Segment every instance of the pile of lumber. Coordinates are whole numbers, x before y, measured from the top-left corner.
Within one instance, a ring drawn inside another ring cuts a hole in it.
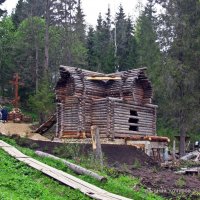
[[[180,168],[182,169],[174,173],[178,174],[193,175],[199,175],[200,173],[200,167],[194,167],[190,168]]]
[[[20,122],[25,122],[29,123],[32,122],[32,118],[23,114],[21,110],[18,108],[13,108],[12,111],[11,110],[8,114],[8,120],[11,121],[19,123]]]
[[[191,160],[196,162],[200,162],[200,152],[196,150],[196,151],[191,152],[180,158],[180,160],[186,160],[184,161],[188,160]]]

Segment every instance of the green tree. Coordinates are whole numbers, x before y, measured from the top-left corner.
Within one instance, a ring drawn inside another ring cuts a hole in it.
[[[134,36],[134,31],[133,24],[130,17],[127,18],[124,12],[122,5],[119,6],[119,10],[116,14],[115,25],[115,48],[116,64],[117,70],[121,71],[130,69],[135,67],[136,59],[136,44]]]
[[[84,45],[86,42],[86,35],[85,31],[86,27],[84,16],[85,18],[85,16],[81,7],[81,2],[82,1],[78,0],[78,4],[76,8],[76,13],[75,17],[74,21],[75,20],[74,24],[75,32],[77,36],[77,37],[81,43],[82,42]]]
[[[154,100],[155,100],[157,104],[160,97],[159,93],[160,95],[161,89],[160,91],[161,71],[161,63],[162,56],[159,45],[157,41],[156,25],[157,23],[156,16],[154,16],[155,11],[154,8],[155,5],[153,4],[152,0],[149,0],[145,8],[141,13],[139,17],[136,22],[135,31],[136,49],[136,66],[139,67],[147,67],[148,71],[148,73],[153,84],[154,92],[154,96],[155,96]]]
[[[5,88],[6,90],[9,86],[9,81],[12,77],[15,67],[13,58],[14,54],[14,46],[13,46],[15,39],[14,30],[15,32],[14,26],[10,17],[4,17],[2,21],[0,21],[0,92],[3,97],[5,94]]]
[[[44,20],[38,17],[31,17],[26,19],[20,24],[20,25],[16,33],[16,40],[15,44],[16,48],[16,56],[15,58],[17,66],[19,67],[20,73],[24,81],[26,86],[31,91],[34,87],[36,92],[37,91],[39,86],[39,80],[43,74],[44,48],[45,21]]]
[[[27,18],[31,17],[44,17],[45,13],[45,1],[41,0],[18,0],[18,2],[16,6],[15,10],[12,14],[12,18],[13,22],[17,28],[19,26],[21,22]]]
[[[90,70],[94,70],[96,65],[97,65],[96,57],[95,44],[95,32],[93,27],[91,26],[90,25],[87,37],[87,50],[88,48],[87,55],[87,59],[88,67],[86,67]]]
[[[199,44],[200,37],[199,33],[200,27],[200,4],[198,0],[173,0],[167,1],[159,0],[158,3],[164,7],[165,11],[160,17],[161,18],[160,25],[158,30],[160,43],[166,58],[162,68],[163,82],[165,90],[163,90],[165,94],[165,105],[163,107],[163,117],[172,123],[172,125],[179,130],[180,136],[180,155],[185,155],[185,140],[186,134],[193,130],[199,130],[199,113],[199,88],[200,66],[199,62],[200,50],[200,42]]]
[[[52,89],[50,86],[50,82],[49,82],[47,77],[44,77],[40,83],[38,91],[35,95],[30,95],[29,97],[29,101],[30,107],[38,116],[40,120],[40,123],[41,125],[54,110],[54,94]]]

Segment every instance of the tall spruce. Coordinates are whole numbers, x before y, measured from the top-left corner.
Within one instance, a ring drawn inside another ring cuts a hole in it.
[[[45,1],[41,0],[18,0],[18,2],[16,6],[15,10],[12,14],[12,19],[16,27],[18,27],[21,22],[25,19],[31,16],[33,17],[35,16],[40,17],[44,17],[45,13]]]
[[[116,66],[120,72],[121,71],[127,69],[126,65],[125,67],[126,57],[126,51],[125,53],[126,45],[126,32],[125,32],[127,24],[126,17],[124,10],[121,4],[120,3],[119,10],[116,14],[116,31],[116,44],[117,49],[116,50]]]
[[[158,3],[163,6],[164,12],[160,15],[159,37],[160,35],[159,41],[167,59],[165,60],[163,70],[163,81],[165,88],[164,92],[165,98],[165,102],[162,106],[163,112],[163,117],[169,121],[173,127],[178,129],[180,134],[180,154],[181,156],[185,154],[185,138],[188,133],[192,131],[199,130],[199,123],[196,122],[200,120],[199,111],[199,88],[200,66],[199,62],[200,50],[199,37],[200,25],[200,2],[197,0],[168,0],[170,1],[159,0]]]
[[[97,23],[95,37],[95,45],[96,57],[97,63],[96,70],[100,72],[103,72],[103,59],[102,52],[104,48],[103,43],[103,19],[101,14],[100,12],[97,20]]]
[[[86,41],[85,29],[86,29],[85,19],[84,18],[85,16],[82,9],[81,5],[81,1],[79,0],[78,1],[78,3],[76,9],[75,20],[74,24],[75,32],[79,40],[83,43],[87,42]]]
[[[153,0],[149,0],[147,4],[137,20],[135,28],[135,36],[137,48],[136,55],[137,53],[136,66],[139,67],[147,67],[148,71],[148,73],[153,84],[154,90],[154,95],[156,99],[156,101],[159,97],[160,90],[161,72],[161,53],[159,45],[157,41],[157,39],[156,26],[157,22],[154,9],[155,5],[152,1]]]
[[[125,68],[128,69],[136,68],[137,58],[137,45],[135,35],[134,35],[135,33],[133,25],[133,23],[130,17],[128,17],[127,21],[126,30],[125,28],[126,39],[125,44],[126,48],[124,50],[126,54],[125,64]]]
[[[111,28],[112,23],[111,16],[111,12],[109,6],[108,8],[105,20],[103,20],[102,27],[102,41],[101,41],[103,45],[102,54],[101,52],[103,61],[102,64],[103,65],[102,68],[103,72],[109,73],[114,72],[115,68],[115,64],[114,47],[114,39],[113,32]]]
[[[115,31],[115,36],[116,44],[115,48],[116,60],[116,66],[119,71],[130,69],[135,67],[136,57],[136,45],[134,35],[134,30],[132,22],[129,16],[128,18],[127,18],[124,12],[124,10],[121,4],[120,3],[119,10],[116,14],[115,25],[116,30]]]
[[[89,26],[89,28],[87,36],[87,49],[88,49],[87,53],[87,57],[88,67],[86,67],[90,70],[95,70],[95,66],[97,65],[96,56],[95,41],[95,32],[93,27],[91,26]]]

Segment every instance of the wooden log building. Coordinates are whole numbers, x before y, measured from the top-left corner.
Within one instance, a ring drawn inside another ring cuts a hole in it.
[[[78,68],[65,66],[60,66],[60,77],[57,83],[56,88],[57,111],[56,114],[57,121],[56,128],[56,137],[63,138],[80,138],[91,137],[90,129],[92,125],[97,125],[100,130],[100,134],[101,138],[109,138],[113,139],[118,138],[126,138],[134,136],[152,136],[156,135],[156,107],[158,106],[152,104],[152,87],[150,82],[145,73],[146,68],[135,69],[111,74],[106,74],[94,72]]]

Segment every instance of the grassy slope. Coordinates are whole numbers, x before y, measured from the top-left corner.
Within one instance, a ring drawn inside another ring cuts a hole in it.
[[[10,199],[10,194],[15,195],[12,199],[63,199],[67,197],[67,199],[89,199],[79,192],[71,189],[65,186],[61,185],[57,182],[49,178],[37,171],[28,167],[12,158],[4,153],[1,149],[0,153],[0,157],[2,161],[0,163],[0,169],[4,169],[0,173],[0,177],[4,177],[0,180],[0,199],[2,199],[1,195],[3,195],[9,199]],[[100,187],[106,190],[129,198],[138,200],[143,199],[147,200],[156,199],[163,199],[157,196],[142,189],[139,180],[128,176],[121,175],[115,178],[108,176],[108,181],[105,183],[101,183],[87,176],[79,176],[77,177],[81,179],[91,183]],[[56,168],[67,172],[73,175],[77,176],[67,168],[64,164],[58,161],[53,160],[49,158],[43,158],[39,157],[31,150],[19,147],[18,148],[26,154],[38,160]],[[0,138],[16,146],[15,142],[12,140],[0,137]],[[102,175],[107,175],[105,171],[101,172]],[[138,190],[133,188],[138,188],[137,185],[141,188]]]
[[[51,200],[74,199],[74,200],[81,199],[90,199],[80,192],[60,184],[52,179],[44,175],[40,172],[27,166],[21,162],[19,162],[0,149],[0,199],[3,200],[11,199],[18,200],[18,199],[22,200],[41,199]]]

